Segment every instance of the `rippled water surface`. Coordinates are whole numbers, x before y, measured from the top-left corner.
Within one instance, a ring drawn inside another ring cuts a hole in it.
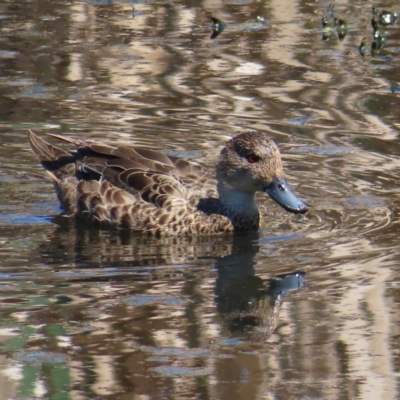
[[[0,344],[0,399],[398,399],[400,395],[400,257],[399,253],[400,173],[399,108],[400,22],[379,28],[384,47],[375,48],[370,8],[400,12],[400,5],[359,0],[334,3],[334,11],[328,3],[297,0],[138,1],[7,1],[0,2]],[[222,147],[231,136],[247,128],[267,132],[281,147],[285,170],[293,191],[311,206],[305,219],[285,212],[264,195],[258,199],[265,215],[263,228],[257,235],[213,238],[148,238],[122,231],[94,229],[61,217],[52,185],[30,150],[25,136],[29,128],[41,135],[51,132],[151,148],[199,162],[211,170]],[[342,17],[349,24],[342,41],[335,31],[323,32],[321,20],[326,15],[330,24]],[[213,39],[210,15],[219,19],[225,28]],[[266,24],[255,24],[256,16],[264,16]],[[364,36],[365,49],[358,50]]]

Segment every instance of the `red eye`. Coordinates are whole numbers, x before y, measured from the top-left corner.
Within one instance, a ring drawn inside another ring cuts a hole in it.
[[[260,159],[259,157],[253,154],[251,154],[246,157],[246,158],[249,163],[255,163],[259,161]]]

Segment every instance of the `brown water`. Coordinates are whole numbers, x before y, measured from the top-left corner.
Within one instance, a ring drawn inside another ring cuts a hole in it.
[[[73,1],[8,1],[0,2],[0,343],[0,399],[400,399],[400,273],[399,234],[400,190],[397,182],[400,171],[399,110],[400,24],[381,28],[386,40],[383,48],[371,56],[371,1],[336,2],[336,17],[344,17],[351,28],[342,42],[334,35],[322,41],[321,18],[327,13],[328,3],[286,0],[256,1]],[[228,138],[244,129],[258,129],[269,133],[282,149],[285,169],[293,191],[312,207],[305,219],[288,214],[262,195],[259,203],[270,212],[259,235],[202,239],[196,238],[150,239],[124,232],[90,229],[60,216],[53,187],[27,146],[26,129],[95,138],[111,143],[133,143],[198,161],[212,169],[218,153]],[[212,41],[210,15],[235,25],[264,15],[268,23],[260,29],[248,30],[243,25],[229,26]],[[365,35],[367,51],[363,58],[357,48]],[[397,12],[394,0],[391,4],[373,3]]]

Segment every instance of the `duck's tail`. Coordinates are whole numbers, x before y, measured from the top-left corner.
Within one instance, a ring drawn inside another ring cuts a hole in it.
[[[63,150],[51,145],[36,135],[32,131],[28,131],[28,140],[33,151],[52,180],[55,188],[60,205],[65,215],[76,215],[78,211],[77,206],[77,190],[78,180],[77,173],[76,158],[74,155]]]
[[[67,176],[75,175],[76,171],[76,159],[73,155],[46,142],[30,130],[28,132],[28,138],[31,148],[48,174],[55,183],[59,183],[60,180]]]

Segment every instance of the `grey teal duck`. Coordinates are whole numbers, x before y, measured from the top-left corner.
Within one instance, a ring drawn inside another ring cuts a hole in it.
[[[286,210],[295,213],[305,213],[308,207],[290,191],[285,179],[278,147],[266,134],[254,131],[241,133],[229,140],[220,154],[215,175],[188,161],[151,150],[118,145],[112,146],[85,139],[48,135],[76,146],[75,151],[66,151],[48,143],[29,130],[28,138],[32,149],[52,180],[64,215],[76,217],[81,220],[116,226],[154,235],[210,235],[219,233],[250,232],[259,230],[262,222],[255,198],[256,192],[265,192]]]

